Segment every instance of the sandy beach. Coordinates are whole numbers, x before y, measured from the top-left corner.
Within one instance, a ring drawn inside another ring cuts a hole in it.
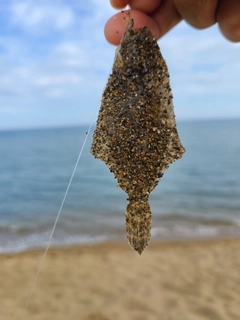
[[[16,254],[0,256],[0,275],[1,279],[0,294],[0,319],[63,320],[67,319],[100,320],[189,320],[207,320],[240,319],[240,240],[211,240],[176,242],[167,243],[151,242],[149,248],[140,256],[136,253],[125,243],[113,243],[67,248],[51,249],[48,253],[27,311],[23,312],[27,297],[32,287],[38,264],[44,251],[32,251]]]

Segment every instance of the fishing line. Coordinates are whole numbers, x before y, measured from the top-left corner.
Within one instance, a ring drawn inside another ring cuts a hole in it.
[[[87,131],[86,134],[85,138],[82,145],[75,165],[71,176],[68,184],[61,204],[59,209],[48,241],[47,246],[41,259],[38,265],[38,268],[29,294],[26,302],[22,317],[22,320],[28,309],[30,303],[35,290],[38,279],[43,265],[48,251],[50,247],[53,236],[58,222],[67,196],[74,176],[80,160],[85,146],[90,133],[91,129],[93,125],[98,106],[95,109],[93,116]]]
[[[23,311],[22,315],[20,319],[24,320],[24,316],[26,313],[34,293],[39,276],[45,260],[47,254],[50,247],[53,236],[58,222],[67,196],[74,176],[80,160],[84,149],[88,138],[92,127],[94,122],[95,117],[98,109],[98,106],[96,106],[89,126],[87,132],[86,130],[86,135],[82,145],[80,149],[78,157],[68,184],[61,204],[56,217],[46,248],[42,257],[38,265],[37,271],[30,292],[26,301],[25,307]],[[111,72],[111,68],[109,73],[110,74]]]

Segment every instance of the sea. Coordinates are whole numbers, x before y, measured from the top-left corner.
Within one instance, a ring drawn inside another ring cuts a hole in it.
[[[150,204],[153,218],[152,229],[152,240],[170,241],[174,240],[240,237],[240,119],[234,120],[183,121],[178,122],[178,131],[186,151],[182,158],[170,166],[157,186],[150,196]],[[0,131],[0,253],[8,253],[46,247],[57,215],[80,151],[84,142],[89,127],[80,127],[26,130]],[[125,232],[125,211],[127,203],[127,194],[117,186],[117,181],[102,161],[93,158],[90,154],[94,126],[89,132],[88,138],[70,187],[50,246],[66,246],[123,240],[127,242]]]

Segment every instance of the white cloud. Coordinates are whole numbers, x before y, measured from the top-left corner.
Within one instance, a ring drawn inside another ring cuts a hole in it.
[[[240,70],[238,61],[240,44],[234,44],[226,40],[219,32],[217,26],[201,31],[193,29],[183,22],[180,26],[172,31],[159,42],[161,49],[169,67],[171,81],[174,93],[179,97],[186,97],[192,95],[196,95],[196,99],[204,100],[204,95],[208,94],[213,95],[229,95],[230,99],[232,94],[239,95]]]
[[[40,121],[45,121],[44,112],[46,112],[49,123],[76,123],[77,119],[81,122],[89,122],[96,107],[100,104],[101,95],[112,67],[115,52],[115,48],[106,42],[103,33],[104,24],[111,15],[115,13],[108,1],[96,0],[83,1],[79,0],[39,0],[9,0],[0,9],[0,25],[3,31],[0,36],[0,109],[1,129],[3,120],[5,126],[14,126],[18,120],[20,125],[41,125]],[[164,57],[168,64],[176,109],[181,118],[203,116],[215,116],[219,114],[218,109],[224,114],[224,106],[227,105],[228,113],[240,115],[240,108],[236,107],[240,97],[239,93],[240,71],[239,54],[240,44],[232,44],[222,37],[216,27],[201,31],[197,31],[182,23],[164,37],[159,43]],[[15,122],[12,122],[13,117],[8,116],[7,109],[15,113]],[[195,110],[191,109],[193,104],[201,106]]]
[[[62,42],[54,49],[51,55],[51,56],[56,58],[57,57],[60,62],[63,66],[77,68],[89,68],[91,67],[91,63],[90,56],[87,52],[85,48],[85,44],[83,44],[76,42]]]
[[[35,82],[37,86],[50,86],[69,85],[76,85],[80,83],[82,79],[78,76],[75,74],[61,74],[57,75],[52,75],[40,76]]]
[[[29,31],[34,31],[30,28],[50,28],[63,29],[69,27],[73,24],[74,20],[74,15],[72,11],[69,6],[65,5],[60,5],[62,6],[50,4],[40,4],[36,0],[35,2],[31,1],[20,1],[12,4],[11,9],[13,22],[19,26],[24,28]]]
[[[46,96],[49,96],[51,98],[59,98],[64,96],[65,94],[65,90],[61,88],[55,88],[55,89],[47,91],[46,94]]]

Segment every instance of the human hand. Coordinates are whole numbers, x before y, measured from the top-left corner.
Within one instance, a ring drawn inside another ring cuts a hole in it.
[[[160,38],[183,19],[196,28],[200,29],[209,27],[216,23],[218,23],[219,28],[224,36],[228,39],[234,42],[240,42],[240,0],[183,0],[110,0],[112,6],[118,9],[124,8],[127,4],[132,9],[119,12],[108,20],[104,30],[106,39],[111,43],[118,46],[123,35],[128,22],[128,15],[134,19],[134,27],[137,28],[145,26],[149,28],[156,39]]]

